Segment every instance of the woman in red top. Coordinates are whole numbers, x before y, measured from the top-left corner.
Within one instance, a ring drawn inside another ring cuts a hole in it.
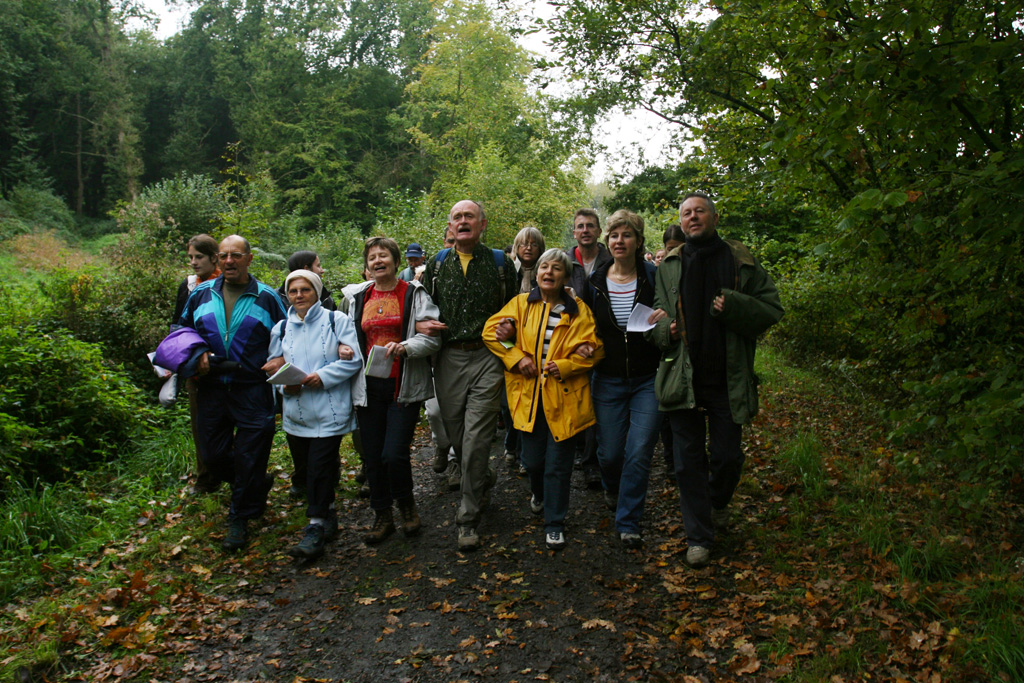
[[[362,441],[362,452],[375,522],[363,540],[369,544],[379,543],[395,531],[392,506],[398,504],[404,534],[409,535],[419,532],[420,522],[414,502],[410,449],[422,402],[433,396],[433,384],[427,357],[440,348],[440,338],[416,332],[416,322],[437,319],[440,313],[419,281],[406,282],[396,278],[400,255],[397,243],[385,236],[367,239],[364,249],[365,268],[373,279],[350,295],[349,312],[355,323],[367,371],[354,382],[353,395]]]

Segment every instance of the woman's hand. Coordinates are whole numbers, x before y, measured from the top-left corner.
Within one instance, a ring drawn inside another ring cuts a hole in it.
[[[347,361],[354,359],[354,350],[346,344],[339,344],[338,349],[338,354],[340,359]]]
[[[573,354],[577,355],[585,359],[591,357],[595,351],[595,347],[588,342],[581,343],[574,349]]]
[[[527,379],[535,378],[538,374],[538,370],[533,358],[526,356],[520,360],[516,367],[516,369]]]
[[[554,361],[549,361],[544,368],[546,373],[557,380],[561,381],[560,372],[557,365]]]
[[[198,362],[196,371],[198,376],[203,376],[209,373],[210,369],[209,357],[209,353],[203,353]]]
[[[406,350],[404,345],[398,342],[389,342],[385,345],[386,353],[386,357],[392,358],[391,357],[397,358],[406,354]]]
[[[284,357],[276,357],[268,360],[261,368],[268,376],[271,376],[277,372],[285,363]]]
[[[515,325],[512,318],[505,318],[495,326],[495,337],[497,341],[502,342],[509,340],[515,336]]]
[[[285,385],[283,389],[285,394],[294,395],[300,393],[301,385]]]
[[[653,325],[658,321],[667,317],[668,317],[667,312],[661,309],[655,309],[649,317],[648,324]]]
[[[313,388],[322,387],[322,381],[318,373],[313,372],[305,377],[302,383],[302,386]]]

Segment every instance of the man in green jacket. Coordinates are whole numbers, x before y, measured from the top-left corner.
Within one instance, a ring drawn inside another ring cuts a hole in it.
[[[758,411],[757,379],[753,369],[756,337],[781,319],[783,311],[774,282],[742,243],[722,239],[716,231],[719,218],[712,200],[705,193],[693,192],[685,196],[680,206],[680,223],[686,242],[668,254],[658,269],[654,307],[667,313],[647,335],[663,352],[655,385],[661,411],[668,412],[673,435],[675,473],[680,492],[680,504],[688,541],[687,562],[696,567],[707,565],[717,529],[727,524],[729,503],[740,478],[744,457],[741,446],[742,425],[751,421]]]

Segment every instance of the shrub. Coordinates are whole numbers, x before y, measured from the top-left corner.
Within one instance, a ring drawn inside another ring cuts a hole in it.
[[[135,201],[121,205],[116,213],[120,229],[126,232],[132,230],[142,232],[141,237],[159,244],[169,242],[180,248],[171,253],[184,253],[186,241],[195,234],[216,232],[219,216],[228,210],[228,204],[223,194],[210,178],[199,175],[181,174],[173,178],[159,182],[145,188]]]
[[[6,481],[16,481],[31,486],[37,480],[58,481],[77,471],[90,468],[111,457],[132,437],[147,429],[153,423],[154,414],[146,405],[141,392],[123,371],[106,364],[100,347],[57,333],[47,333],[33,326],[5,325],[0,331],[0,450],[6,455],[0,462],[0,471]]]
[[[36,229],[53,229],[59,231],[70,231],[74,225],[74,218],[72,213],[67,207],[63,199],[57,196],[50,189],[41,189],[25,185],[18,185],[11,190],[8,200],[18,216],[27,223],[35,225]]]

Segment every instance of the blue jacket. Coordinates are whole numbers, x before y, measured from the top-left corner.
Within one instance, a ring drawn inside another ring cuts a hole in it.
[[[285,360],[306,372],[319,374],[323,386],[314,388],[303,387],[298,394],[291,395],[283,393],[283,429],[288,434],[301,437],[318,438],[350,433],[357,428],[350,381],[363,367],[356,330],[351,318],[340,312],[330,313],[317,302],[307,312],[304,320],[300,320],[293,307],[289,309],[287,320],[279,323],[271,331],[270,357],[283,356]],[[338,343],[349,345],[356,355],[351,361],[339,360]]]
[[[251,276],[247,289],[238,299],[233,308],[230,328],[226,330],[223,291],[224,277],[197,285],[188,299],[180,324],[193,329],[205,340],[211,351],[211,376],[225,383],[257,383],[266,381],[266,374],[260,369],[267,362],[271,328],[286,317],[285,310],[276,291]],[[238,368],[219,372],[216,365],[224,361],[232,361]]]

